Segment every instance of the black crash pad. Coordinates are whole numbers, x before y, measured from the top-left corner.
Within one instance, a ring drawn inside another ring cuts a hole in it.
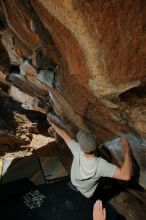
[[[92,202],[88,199],[87,199],[78,192],[72,189],[69,181],[65,180],[55,183],[42,185],[32,188],[26,192],[21,194],[19,193],[14,194],[7,200],[0,200],[0,205],[1,209],[0,218],[7,220],[8,219],[13,219],[30,220],[28,219],[35,220],[69,220],[67,219],[74,220],[88,220],[92,219]],[[17,188],[14,190],[17,191]]]
[[[35,188],[35,186],[29,179],[25,178],[20,180],[19,180],[11,182],[12,183],[0,184],[0,201],[4,202],[4,200],[8,201],[9,199],[14,198],[17,196],[20,196],[25,193]]]
[[[89,199],[88,199],[81,195],[81,193],[76,190],[72,186],[69,180],[63,180],[56,183],[50,184],[46,184],[38,186],[33,186],[31,185],[26,188],[30,190],[22,191],[21,187],[15,187],[16,181],[13,185],[13,189],[10,189],[17,193],[9,193],[9,199],[7,194],[7,199],[0,199],[0,218],[5,220],[9,219],[33,220],[92,220],[93,202]],[[116,220],[120,219],[118,214],[117,214],[116,210],[112,209],[111,206],[107,206],[110,215],[108,219]],[[3,193],[4,195],[4,190]]]

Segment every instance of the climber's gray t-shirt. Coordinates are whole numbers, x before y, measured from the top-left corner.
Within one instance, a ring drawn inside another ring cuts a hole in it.
[[[101,157],[87,158],[84,156],[84,152],[81,149],[79,143],[74,140],[71,140],[67,142],[67,144],[71,151],[74,157],[73,159],[71,171],[71,179],[72,183],[85,197],[90,198],[94,193],[98,185],[99,178],[102,177],[113,177],[114,174],[116,169],[116,166],[108,162],[102,158]]]

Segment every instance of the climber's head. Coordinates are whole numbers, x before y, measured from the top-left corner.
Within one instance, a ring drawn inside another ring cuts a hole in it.
[[[87,154],[92,154],[96,151],[97,145],[96,141],[91,132],[89,131],[79,130],[77,134],[77,139],[80,145],[82,151]]]

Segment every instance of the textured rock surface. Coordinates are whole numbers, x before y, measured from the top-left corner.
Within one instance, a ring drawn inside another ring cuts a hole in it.
[[[133,156],[133,176],[134,176],[136,181],[140,182],[141,185],[145,188],[146,188],[146,170],[145,172],[146,164],[146,159],[145,161],[146,155],[146,141],[136,137],[130,134],[127,134],[126,137],[130,144]],[[104,147],[101,148],[101,150],[110,162],[111,161],[112,161],[118,165],[121,165],[123,161],[123,149],[120,143],[120,138],[116,138],[115,140],[109,141],[106,142]]]
[[[21,42],[9,28],[7,29],[6,30],[2,32],[1,39],[2,44],[5,48],[9,56],[10,62],[12,64],[19,65],[21,62],[24,55],[24,57],[25,57],[29,55],[28,51],[25,48]],[[23,56],[20,54],[19,53],[19,49],[20,47],[23,52]]]
[[[41,113],[27,111],[23,109],[19,103],[13,100],[3,92],[3,94],[1,90],[0,93],[0,107],[1,105],[0,112],[0,157],[3,156],[7,156],[7,153],[13,152],[22,151],[23,156],[28,154],[29,152],[32,154],[31,150],[32,146],[30,144],[34,134],[42,133],[44,135],[47,133],[48,125],[43,115],[39,114]],[[18,97],[17,96],[17,101],[18,101]]]
[[[45,0],[41,1],[32,1],[32,3],[44,24],[47,26],[53,37],[54,41],[59,44],[62,55],[68,55],[66,58],[68,62],[71,74],[82,74],[88,73],[89,80],[88,82],[95,95],[100,96],[104,96],[117,95],[130,88],[138,85],[140,81],[145,81],[144,60],[144,50],[143,45],[145,37],[144,34],[145,19],[143,19],[146,12],[145,9],[145,5],[144,1],[114,1],[114,2],[99,0],[101,1],[57,1]],[[61,36],[59,40],[56,36],[59,32]],[[50,19],[53,24],[52,28],[50,24]],[[65,42],[67,38],[68,43]],[[79,65],[79,60],[80,62],[80,68]],[[61,23],[59,27],[59,22]]]
[[[67,123],[71,124],[77,128],[89,128],[96,137],[98,144],[115,138],[120,132],[129,133],[142,139],[146,139],[145,107],[146,103],[146,47],[145,43],[146,37],[146,2],[142,0],[113,1],[95,0],[91,1],[85,0],[61,0],[27,0],[23,1],[15,0],[1,0],[2,6],[1,11],[2,15],[1,42],[0,47],[3,58],[0,63],[0,85],[6,92],[11,84],[30,96],[35,98],[44,105],[33,107],[34,102],[24,102],[28,108],[47,113],[47,111],[53,111],[63,119]],[[139,146],[135,146],[134,150],[136,153]],[[144,146],[142,151],[146,152]],[[138,150],[138,155],[142,153]]]
[[[140,200],[136,200],[134,196],[129,193],[123,192],[122,193],[111,200],[111,204],[118,209],[119,213],[123,216],[128,220],[133,220],[137,219],[144,220],[146,216],[146,211],[145,204]]]
[[[16,101],[20,103],[24,103],[30,100],[31,101],[35,100],[33,99],[35,98],[31,96],[27,94],[26,94],[16,87],[12,85],[9,90],[9,96],[11,97]]]

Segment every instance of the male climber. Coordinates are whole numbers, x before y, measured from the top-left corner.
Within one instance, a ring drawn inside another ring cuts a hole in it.
[[[71,179],[72,183],[85,197],[89,198],[93,197],[94,193],[96,190],[98,186],[100,176],[101,177],[108,177],[117,179],[122,180],[130,180],[131,176],[132,165],[131,161],[130,152],[130,147],[128,141],[125,139],[121,139],[121,142],[123,146],[124,152],[124,159],[123,163],[121,167],[116,166],[108,162],[101,157],[97,157],[96,153],[96,149],[97,145],[95,140],[92,134],[88,131],[84,131],[80,130],[77,134],[77,142],[71,138],[71,136],[63,129],[54,123],[53,123],[52,119],[48,116],[48,120],[55,130],[64,140],[73,154],[73,160],[71,170]]]

